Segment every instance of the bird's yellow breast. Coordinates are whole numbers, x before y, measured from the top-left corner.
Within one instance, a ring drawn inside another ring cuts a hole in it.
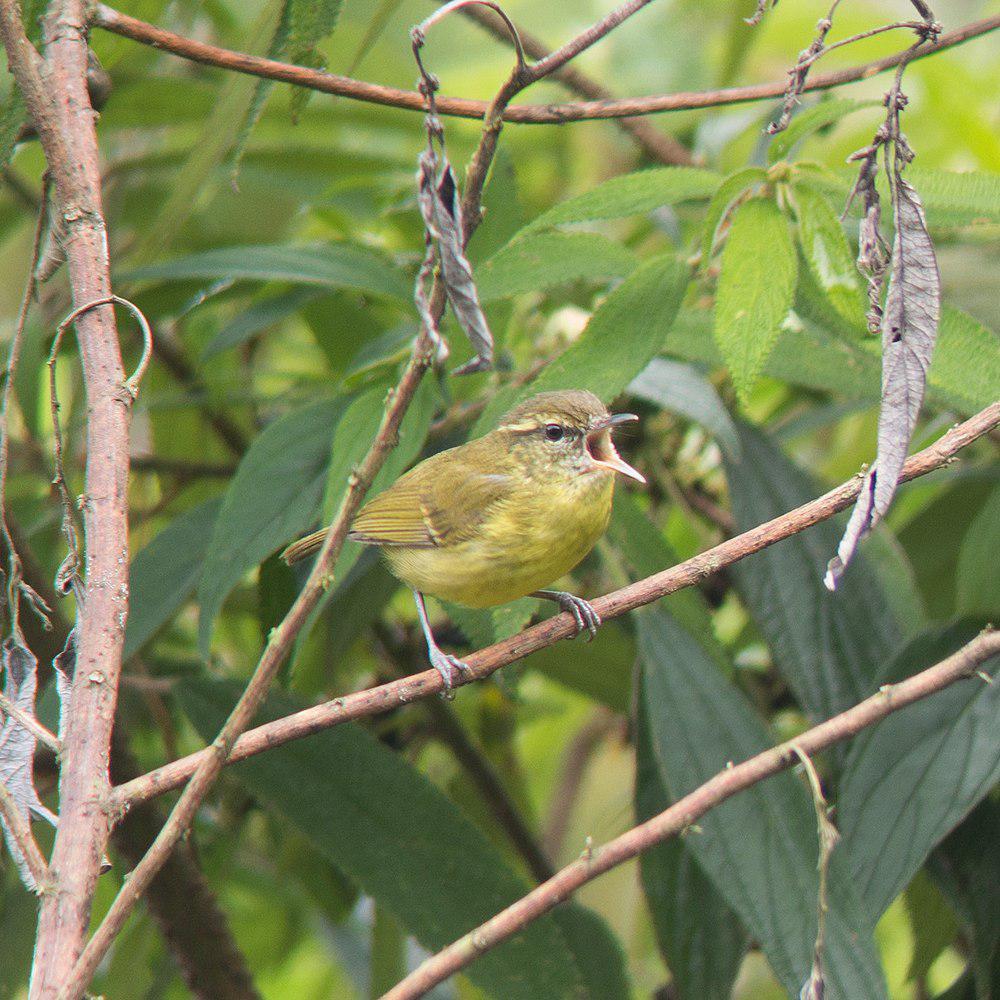
[[[385,547],[384,551],[393,573],[415,590],[471,607],[487,607],[511,601],[545,587],[566,574],[584,558],[607,528],[611,512],[614,483],[613,473],[598,472],[577,476],[573,481],[544,484],[530,481],[493,508],[472,536],[454,544],[432,548]]]

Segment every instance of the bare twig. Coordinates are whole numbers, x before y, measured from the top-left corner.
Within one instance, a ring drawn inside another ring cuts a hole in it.
[[[1000,652],[1000,632],[986,631],[947,659],[900,683],[887,686],[868,699],[800,735],[795,740],[778,745],[721,772],[653,818],[602,846],[588,850],[577,860],[557,873],[554,877],[432,957],[385,995],[382,1000],[415,1000],[425,993],[571,896],[580,887],[658,843],[681,833],[706,812],[743,790],[796,764],[798,753],[813,755],[864,730],[900,709],[975,674],[980,664]]]
[[[21,812],[7,788],[0,781],[0,816],[3,820],[6,834],[10,836],[25,862],[34,881],[35,890],[40,896],[47,891],[48,865],[32,833],[29,819]]]
[[[850,506],[859,493],[863,477],[857,476],[815,500],[730,539],[686,561],[593,601],[603,621],[618,617],[676,591],[694,585],[740,559],[829,518]],[[234,746],[229,762],[235,762],[348,721],[379,714],[406,703],[442,692],[442,676],[433,669],[335,699],[256,728],[244,734]],[[498,669],[577,633],[575,622],[570,614],[559,614],[512,637],[464,658],[469,668],[453,680],[456,687],[488,676]],[[910,457],[904,468],[903,479],[914,479],[949,464],[958,451],[1000,425],[1000,402],[996,402],[960,425],[956,425],[930,447]],[[125,808],[131,801],[143,801],[182,785],[211,751],[206,749],[177,760],[113,790],[115,808]]]
[[[51,732],[29,713],[25,711],[13,702],[4,694],[0,692],[0,722],[4,713],[14,719],[34,736],[36,740],[46,746],[58,756],[62,751],[61,742],[56,735]]]
[[[420,92],[402,90],[239,53],[190,39],[131,17],[98,2],[94,10],[93,25],[193,61],[367,102],[423,112],[426,104]],[[787,85],[785,80],[759,85],[699,92],[687,92],[614,100],[599,100],[571,103],[513,104],[504,111],[505,122],[535,124],[560,124],[574,121],[608,119],[720,106],[782,97]],[[903,52],[881,59],[809,79],[804,91],[823,90],[866,79],[899,65]],[[1000,14],[971,23],[941,36],[917,54],[917,59],[1000,29]],[[482,119],[488,111],[489,102],[460,98],[438,97],[437,108],[441,115]]]

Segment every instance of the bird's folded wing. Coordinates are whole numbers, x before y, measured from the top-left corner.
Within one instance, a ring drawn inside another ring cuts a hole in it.
[[[457,543],[473,532],[482,521],[488,510],[508,497],[513,485],[511,478],[500,474],[486,474],[452,465],[446,478],[447,484],[424,475],[414,480],[406,476],[365,505],[352,523],[350,537],[354,540],[369,544],[427,548]]]

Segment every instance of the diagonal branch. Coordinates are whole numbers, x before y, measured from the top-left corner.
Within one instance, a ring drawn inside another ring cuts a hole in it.
[[[382,998],[386,1000],[415,1000],[570,897],[580,887],[658,843],[683,832],[708,811],[743,790],[798,763],[800,753],[812,756],[849,738],[912,703],[940,691],[960,680],[975,677],[981,664],[1000,652],[1000,633],[989,629],[945,660],[897,684],[884,686],[877,694],[796,737],[721,772],[659,814],[602,846],[590,850],[525,896],[426,961]]]
[[[47,891],[49,870],[48,865],[32,833],[29,816],[22,813],[10,792],[4,784],[0,783],[0,817],[3,821],[4,833],[12,842],[12,855],[15,848],[23,860],[34,882],[35,891],[40,895]]]
[[[361,101],[422,112],[425,108],[422,94],[241,53],[193,40],[124,14],[100,2],[95,6],[92,25],[204,65],[214,66]],[[573,121],[611,119],[674,111],[697,109],[779,98],[785,94],[787,80],[763,84],[697,92],[686,92],[613,100],[604,99],[571,103],[521,104],[510,105],[503,114],[506,122],[533,124],[560,124]],[[901,52],[887,57],[808,79],[803,91],[825,90],[869,78],[897,66],[906,54]],[[944,34],[913,56],[914,61],[1000,29],[1000,15],[993,15]],[[437,97],[437,110],[442,115],[481,119],[488,113],[489,102],[463,98]]]
[[[860,492],[862,477],[857,476],[815,500],[726,541],[682,563],[593,601],[593,605],[604,620],[614,618],[699,582],[732,563],[826,519],[850,506]],[[443,685],[441,677],[434,669],[417,674],[309,708],[246,732],[235,744],[229,761],[233,763],[350,720],[367,717],[397,708],[401,704],[441,692]],[[573,618],[565,612],[465,658],[469,668],[453,680],[456,686],[482,679],[510,663],[577,633]],[[996,402],[960,425],[956,425],[931,446],[909,458],[904,468],[903,480],[914,479],[949,464],[962,449],[1000,425],[1000,402]],[[203,750],[173,762],[114,789],[113,800],[117,809],[154,797],[183,784],[210,751]]]

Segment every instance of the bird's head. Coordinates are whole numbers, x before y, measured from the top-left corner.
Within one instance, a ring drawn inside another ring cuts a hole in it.
[[[526,464],[534,471],[553,475],[610,475],[618,472],[645,484],[644,476],[618,456],[611,436],[614,426],[639,419],[633,414],[611,414],[596,396],[586,390],[565,390],[537,394],[521,403],[502,418],[495,434]]]

